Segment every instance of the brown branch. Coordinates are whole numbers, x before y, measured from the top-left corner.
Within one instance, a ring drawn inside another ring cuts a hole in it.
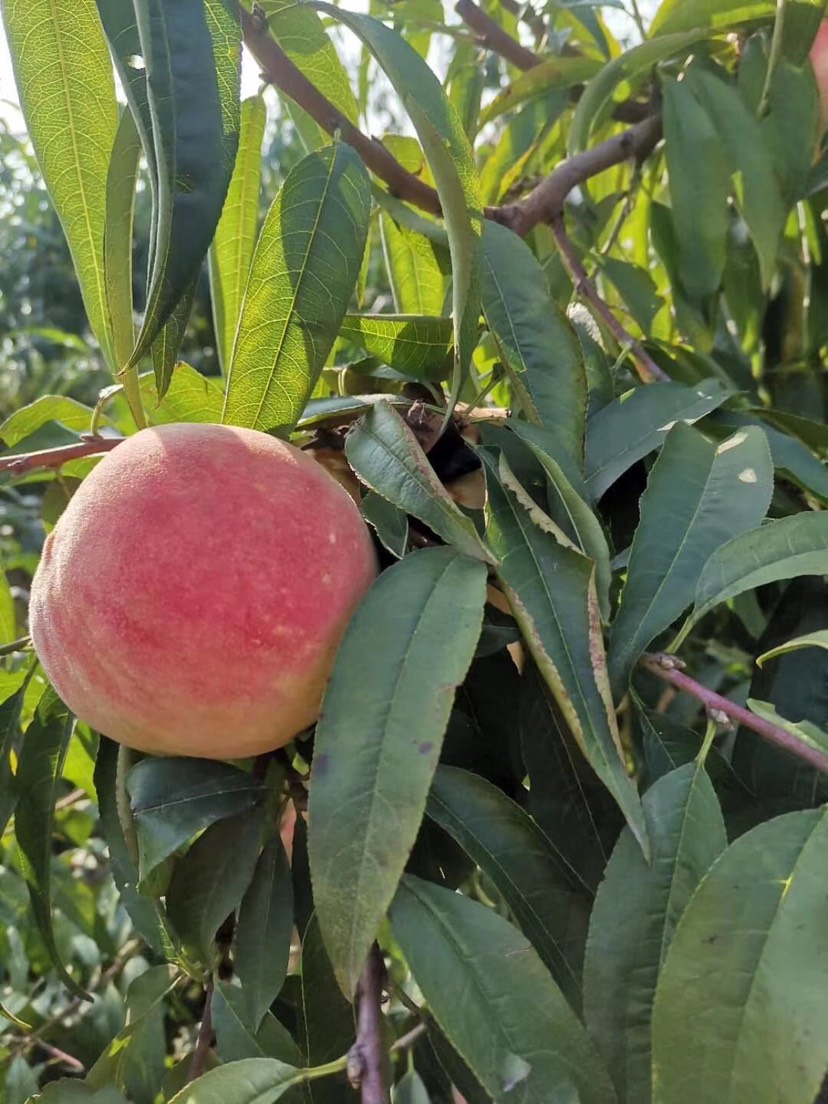
[[[536,54],[522,45],[508,33],[471,0],[457,0],[455,11],[463,21],[475,34],[481,45],[502,57],[522,71],[528,71],[541,63],[542,59]]]
[[[205,1072],[207,1059],[213,1040],[212,1009],[212,1001],[214,989],[213,980],[210,976],[205,985],[205,1001],[199,1030],[188,1073],[188,1081],[194,1081]]]
[[[515,0],[500,0],[501,6],[511,14],[523,21],[535,36],[536,42],[541,42],[547,35],[547,28],[543,18],[527,3],[522,5]]]
[[[8,472],[14,476],[21,475],[36,469],[60,467],[65,462],[109,451],[121,443],[125,439],[120,437],[91,437],[76,444],[24,454],[0,458],[0,472]]]
[[[477,37],[481,45],[502,57],[524,73],[548,60],[525,47],[509,34],[481,8],[472,0],[459,0],[455,5],[456,12]],[[651,114],[651,105],[630,100],[615,105],[612,113],[614,118],[624,123],[638,123]],[[575,85],[570,90],[570,99],[576,103],[583,93],[583,85]],[[561,53],[568,57],[581,57],[581,53],[577,48],[566,45]],[[516,3],[513,8],[506,4],[502,5],[512,12],[520,11]]]
[[[542,222],[551,222],[561,214],[566,198],[572,190],[603,171],[631,159],[641,162],[652,152],[662,135],[662,124],[660,116],[651,116],[642,122],[562,162],[531,192],[520,200],[501,208],[491,216],[523,237],[536,225]]]
[[[436,190],[403,167],[380,142],[364,134],[315,87],[290,59],[270,34],[261,20],[252,16],[239,5],[241,23],[245,45],[262,69],[263,77],[300,106],[329,134],[339,133],[340,137],[359,154],[367,168],[387,184],[391,194],[435,215],[441,215],[441,206]]]
[[[622,347],[629,348],[639,375],[643,382],[652,382],[656,380],[669,380],[669,376],[627,331],[601,297],[597,289],[584,268],[565,230],[563,217],[560,213],[551,223],[551,230],[561,257],[573,281],[576,294],[591,307],[594,315],[601,320]]]
[[[348,1077],[353,1087],[361,1089],[361,1104],[387,1104],[388,1098],[384,1075],[384,1056],[382,1042],[382,1021],[381,1006],[384,965],[379,947],[375,943],[367,959],[358,987],[359,1008],[357,1038],[348,1055]]]
[[[681,670],[681,661],[669,655],[644,654],[640,662],[645,669],[677,689],[691,694],[704,705],[709,715],[716,719],[718,714],[752,730],[772,744],[785,750],[819,770],[828,774],[828,753],[803,743],[790,733],[702,685]]]

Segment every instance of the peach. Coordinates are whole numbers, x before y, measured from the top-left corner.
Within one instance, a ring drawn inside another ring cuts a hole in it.
[[[820,108],[820,132],[823,133],[828,127],[828,20],[822,20],[809,54],[819,92]]]
[[[359,511],[345,490],[317,463],[292,446],[258,431],[215,425],[176,424],[142,430],[105,456],[81,485],[47,540],[31,589],[30,627],[35,649],[52,684],[71,710],[91,727],[125,745],[150,753],[222,759],[248,757],[283,745],[315,721],[336,650],[352,613],[377,573],[374,546]]]

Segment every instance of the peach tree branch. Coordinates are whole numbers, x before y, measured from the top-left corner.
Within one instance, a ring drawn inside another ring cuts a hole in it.
[[[670,655],[647,653],[639,662],[644,669],[677,689],[692,695],[704,705],[709,715],[716,719],[725,718],[752,730],[769,742],[808,763],[820,771],[828,773],[828,753],[803,743],[784,729],[760,717],[725,697],[709,689],[683,672],[681,661]]]

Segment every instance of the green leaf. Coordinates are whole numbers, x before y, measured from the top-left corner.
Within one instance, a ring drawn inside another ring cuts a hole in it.
[[[118,744],[101,736],[95,766],[94,781],[102,830],[108,847],[111,871],[123,905],[137,930],[157,954],[168,957],[174,956],[173,939],[168,926],[164,909],[158,900],[138,892],[138,868],[127,845],[122,824],[118,813],[116,792],[118,757]]]
[[[403,374],[414,378],[440,381],[451,374],[452,330],[451,319],[439,317],[392,315],[346,315],[339,331],[339,337],[361,347],[370,356],[374,356]]]
[[[155,174],[151,267],[144,320],[128,367],[135,365],[143,357],[198,273],[219,220],[234,165],[239,136],[240,34],[237,16],[219,0],[181,0],[173,6],[160,0],[136,0],[135,10],[145,68],[147,93],[152,123]]]
[[[694,612],[681,633],[682,639],[690,626],[719,604],[746,591],[769,583],[805,575],[828,575],[828,512],[813,513],[805,512],[767,523],[760,528],[735,538],[717,550],[706,564],[696,587]]]
[[[828,754],[828,733],[809,722],[804,720],[794,723],[781,716],[770,703],[748,698],[746,704],[751,711],[759,717],[783,729],[795,737],[804,745]]]
[[[48,0],[3,0],[2,14],[20,102],[26,125],[50,199],[60,219],[71,252],[89,322],[106,358],[112,363],[112,335],[104,269],[104,234],[107,174],[118,125],[118,114],[110,56],[94,0],[79,0],[69,6]]]
[[[3,834],[16,806],[18,794],[18,779],[12,771],[11,754],[20,730],[22,712],[24,707],[25,687],[21,687],[0,703],[0,837]]]
[[[212,942],[217,930],[238,905],[250,884],[257,862],[264,810],[258,806],[211,825],[175,864],[166,897],[167,909],[170,921],[185,946],[194,950],[202,963],[210,963],[212,958]]]
[[[138,836],[140,877],[142,881],[161,862],[200,830],[220,820],[245,812],[261,800],[264,793],[263,784],[248,773],[225,763],[184,758],[146,758],[135,765],[129,773],[127,783]]]
[[[58,422],[67,429],[80,432],[89,431],[93,409],[67,396],[57,395],[44,395],[19,408],[0,425],[0,439],[8,448],[12,448],[50,422]]]
[[[217,981],[213,992],[212,1017],[216,1032],[218,1050],[224,1063],[252,1057],[275,1058],[297,1067],[303,1064],[301,1052],[287,1030],[271,1013],[266,1012],[261,1024],[254,1030],[247,1017],[247,1004],[244,993],[240,989],[225,982]]]
[[[572,875],[566,862],[527,814],[491,783],[467,771],[441,765],[435,774],[427,805],[427,814],[454,838],[484,872],[503,898],[511,913],[574,1009],[580,1007],[581,989],[580,980],[583,952],[578,923],[586,914],[588,907],[585,897],[574,893],[571,886]]]
[[[487,540],[501,562],[497,572],[526,643],[585,757],[615,798],[644,850],[646,837],[639,798],[624,765],[607,675],[594,578],[594,566],[585,556],[560,542],[551,523],[537,509],[531,514],[512,488],[513,479],[501,459],[499,472],[494,459],[484,454],[487,480]]]
[[[183,422],[220,423],[224,396],[216,381],[206,377],[188,364],[180,362],[173,368],[167,390],[159,401],[154,373],[142,376],[141,385],[148,406],[147,415],[151,424],[165,424]]]
[[[366,243],[370,211],[370,193],[367,173],[355,151],[342,143],[306,156],[290,173],[267,214],[253,258],[228,375],[227,393],[222,418],[223,422],[265,430],[293,426],[301,414],[329,354],[356,283]]]
[[[0,645],[8,644],[17,639],[16,616],[13,597],[6,575],[0,569]]]
[[[518,76],[492,99],[480,113],[479,123],[480,127],[528,102],[546,95],[549,91],[557,89],[569,89],[589,80],[599,72],[602,66],[598,59],[578,56],[556,56],[545,60]]]
[[[805,634],[790,640],[765,652],[756,659],[757,665],[761,667],[766,662],[781,655],[803,648],[816,647],[828,650],[828,630]]]
[[[666,158],[671,200],[672,217],[678,243],[682,285],[692,299],[701,299],[716,292],[720,285],[724,268],[729,221],[728,200],[730,189],[730,175],[725,145],[716,126],[696,97],[687,81],[667,80],[663,84],[664,107],[663,111]],[[700,165],[704,165],[704,172],[697,171]]]
[[[693,29],[684,33],[667,35],[661,38],[649,40],[613,58],[588,84],[576,107],[569,136],[568,151],[570,156],[584,150],[589,146],[593,129],[610,113],[616,90],[621,90],[624,96],[628,96],[632,87],[650,77],[654,66],[675,55],[681,55],[706,36],[705,30]]]
[[[467,672],[481,630],[486,580],[486,566],[447,547],[413,553],[382,574],[362,601],[339,648],[317,727],[310,798],[308,844],[316,907],[325,944],[344,993],[353,994],[367,954],[413,846],[422,817],[456,688]]]
[[[264,0],[262,8],[267,17],[269,31],[296,66],[325,97],[354,124],[358,124],[359,112],[347,71],[331,41],[319,16],[308,6],[299,6],[291,0]],[[320,135],[325,133],[319,127]]]
[[[104,1104],[127,1104],[125,1099],[113,1086],[107,1086],[97,1091],[76,1078],[71,1079],[67,1078],[49,1082],[37,1095],[38,1104]]]
[[[293,1067],[272,1058],[250,1058],[225,1064],[206,1073],[192,1081],[170,1099],[168,1104],[270,1104],[282,1097],[291,1086],[301,1083],[307,1075],[307,1071]]]
[[[717,31],[748,21],[774,18],[777,6],[774,0],[663,0],[650,27],[650,36],[678,33],[696,28]]]
[[[245,99],[241,105],[240,139],[233,172],[222,212],[209,253],[209,274],[214,327],[220,366],[225,374],[229,366],[257,236],[262,165],[262,147],[266,118],[266,108],[263,98],[258,95]]]
[[[402,558],[408,546],[409,532],[408,519],[404,511],[373,491],[369,491],[362,499],[361,510],[364,517],[376,532],[377,536],[385,548],[398,559]]]
[[[609,594],[612,578],[609,548],[601,523],[588,503],[586,487],[577,468],[573,471],[567,457],[562,457],[557,439],[548,431],[516,419],[510,419],[509,426],[528,446],[541,465],[547,478],[547,495],[550,516],[596,565],[596,585],[602,617],[609,619]]]
[[[586,373],[580,346],[574,329],[549,296],[545,274],[527,245],[511,231],[488,219],[484,225],[481,294],[486,322],[507,367],[519,401],[529,419],[542,425],[552,433],[562,449],[575,461],[578,469],[582,468],[587,398]]]
[[[430,1099],[424,1083],[415,1070],[409,1070],[397,1084],[395,1090],[395,1104],[430,1104]]]
[[[787,208],[760,123],[737,90],[698,65],[692,65],[685,74],[682,83],[689,87],[723,140],[732,175],[736,178],[738,203],[753,240],[760,263],[763,287],[768,288],[775,271],[778,251],[787,216]]]
[[[386,403],[377,403],[357,422],[346,439],[346,457],[363,484],[406,512],[420,518],[436,533],[459,550],[473,557],[491,562],[491,556],[478,534],[474,524],[450,498],[412,432],[398,414]]]
[[[659,779],[644,795],[643,804],[651,847],[651,863],[646,863],[632,834],[626,829],[615,847],[592,911],[584,970],[585,1023],[607,1061],[621,1101],[631,1104],[652,1100],[651,1049],[651,1018],[658,974],[679,919],[699,882],[728,844],[718,800],[703,766],[690,762]]]
[[[477,340],[478,305],[476,288],[481,221],[473,154],[462,124],[434,74],[410,45],[395,32],[370,16],[346,12],[330,4],[316,0],[315,5],[347,26],[359,36],[379,63],[405,105],[427,157],[440,199],[448,236],[452,267],[452,315],[454,327],[455,366],[451,400],[456,400],[462,378]]]
[[[669,431],[678,419],[691,424],[722,404],[730,395],[717,380],[707,380],[691,388],[675,382],[659,382],[636,388],[600,409],[587,423],[585,476],[589,491],[596,501],[632,465],[660,446]]]
[[[241,983],[250,1021],[256,1029],[282,987],[287,970],[293,926],[293,891],[289,864],[280,838],[275,834],[267,843],[258,859],[253,877],[241,901],[235,932],[234,961],[236,973]]]
[[[336,981],[321,935],[317,915],[313,913],[302,935],[301,981],[302,993],[302,1014],[301,1023],[303,1047],[310,1065],[317,1065],[333,1060],[350,1049],[356,1037],[355,1009],[344,997]],[[316,1101],[316,1087],[311,1092]]]
[[[135,197],[140,155],[142,147],[139,131],[132,110],[128,107],[122,111],[109,165],[106,187],[106,205],[104,235],[104,270],[108,307],[112,330],[112,351],[115,369],[119,371],[128,361],[135,344],[135,328],[133,314],[133,275],[132,250]]]
[[[828,1018],[828,903],[824,889],[825,852],[828,847],[828,811],[821,809],[782,815],[742,835],[715,864],[693,896],[677,928],[658,983],[653,1019],[654,1075],[663,1104],[696,1104],[700,1100],[749,1100],[755,1104],[806,1104],[816,1098],[825,1070],[827,1053],[823,1038],[814,1038],[814,1027]]]
[[[773,468],[766,437],[757,426],[741,430],[717,446],[692,427],[679,423],[670,431],[650,475],[640,506],[640,521],[634,537],[628,565],[627,580],[609,639],[609,671],[616,698],[623,696],[632,667],[645,648],[692,604],[698,580],[710,556],[730,538],[759,526],[767,511],[773,491]]]
[[[401,314],[440,316],[444,312],[447,282],[442,269],[435,244],[426,237],[383,212],[380,216],[380,226],[384,255],[395,308]]]
[[[21,869],[29,890],[34,918],[50,957],[62,981],[75,995],[86,998],[86,994],[62,963],[55,939],[51,908],[52,833],[55,803],[59,790],[63,766],[76,720],[51,687],[47,686],[37,706],[34,717],[26,732],[19,758],[16,780],[18,799],[15,820],[16,839],[19,849]]]
[[[152,343],[150,350],[155,381],[155,395],[162,400],[169,389],[179,350],[183,340],[192,310],[197,287],[196,280],[183,294]]]
[[[406,875],[398,890],[390,912],[394,934],[437,1023],[494,1101],[503,1104],[515,1099],[524,1104],[550,1104],[551,1100],[578,1101],[584,1104],[612,1104],[617,1098],[590,1039],[532,947],[514,927],[490,909],[448,890]]]
[[[122,1089],[126,1088],[127,1066],[130,1056],[130,1049],[138,1043],[142,1034],[149,1028],[167,996],[180,979],[174,967],[167,964],[150,968],[130,982],[126,998],[127,1024],[108,1044],[87,1074],[86,1081],[92,1088],[101,1090],[111,1083]]]

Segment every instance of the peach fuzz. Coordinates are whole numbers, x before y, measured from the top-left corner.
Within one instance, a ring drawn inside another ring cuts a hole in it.
[[[377,572],[373,543],[359,512],[349,495],[321,466],[294,447],[258,431],[216,425],[177,424],[141,430],[103,458],[78,489],[47,541],[31,589],[30,630],[37,653],[54,687],[72,711],[93,728],[123,744],[149,753],[222,759],[247,757],[284,745],[315,720],[337,647],[349,620]]]

